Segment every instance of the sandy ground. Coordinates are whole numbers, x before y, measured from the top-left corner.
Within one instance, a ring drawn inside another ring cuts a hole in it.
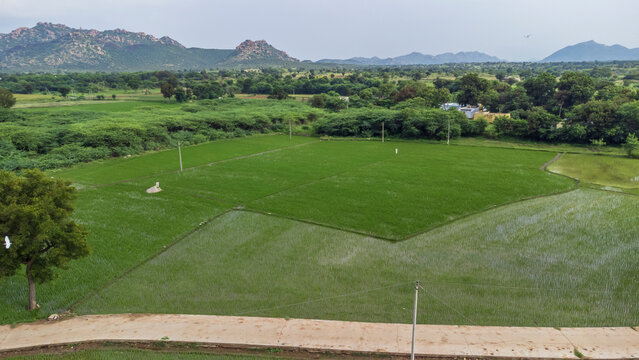
[[[0,352],[59,344],[95,341],[162,341],[191,342],[224,345],[276,347],[329,351],[398,354],[410,354],[412,325],[297,319],[195,315],[146,314],[117,314],[81,316],[58,321],[44,321],[14,326],[0,326]],[[496,327],[434,325],[418,325],[416,332],[416,353],[420,355],[439,356],[476,356],[554,358],[576,358],[575,349],[588,358],[608,359],[627,358],[639,358],[639,332],[631,328],[568,328]]]

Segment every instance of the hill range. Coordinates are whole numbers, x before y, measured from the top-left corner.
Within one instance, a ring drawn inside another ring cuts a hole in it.
[[[16,29],[7,34],[0,34],[0,71],[9,72],[102,71],[134,71],[261,67],[280,66],[327,66],[332,64],[360,66],[431,65],[435,64],[456,63],[505,62],[508,61],[478,51],[427,55],[417,52],[390,58],[368,57],[357,57],[346,59],[323,59],[316,62],[298,60],[275,48],[263,40],[256,41],[246,40],[233,49],[217,49],[187,48],[177,41],[166,36],[158,38],[148,34],[132,32],[120,29],[100,31],[71,28],[65,25],[41,22],[30,28],[24,27]],[[542,62],[561,62],[639,60],[639,48],[629,49],[620,45],[607,46],[593,41],[589,41],[563,48],[542,60]]]
[[[41,22],[31,28],[19,28],[8,34],[0,34],[0,71],[133,71],[166,69],[170,70],[187,69],[205,69],[219,67],[248,66],[280,66],[300,62],[284,52],[276,49],[264,41],[245,41],[233,49],[215,49],[187,48],[178,42],[166,36],[159,38],[143,33],[137,33],[119,29],[102,31],[77,29],[71,28],[64,25]]]
[[[572,62],[595,61],[610,61],[639,60],[639,48],[630,49],[626,47],[616,44],[611,46],[598,43],[591,40],[562,48],[542,60],[542,62]]]

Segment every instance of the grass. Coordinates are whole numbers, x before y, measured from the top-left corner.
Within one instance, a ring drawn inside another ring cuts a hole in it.
[[[161,151],[123,159],[119,158],[111,159],[78,165],[72,168],[64,169],[50,172],[53,175],[69,179],[75,182],[87,185],[97,185],[144,176],[179,170],[178,148]],[[290,141],[288,136],[276,135],[266,135],[246,138],[217,141],[191,146],[182,147],[183,168],[188,168],[202,165],[217,161],[288,147],[315,141],[317,139],[306,137],[295,137]]]
[[[540,171],[538,167],[551,157],[549,153],[485,148],[479,153],[475,148],[406,143],[401,145],[401,155],[395,156],[393,144],[342,142],[318,142],[308,145],[193,169],[180,174],[174,173],[156,176],[151,179],[134,182],[138,187],[145,188],[157,180],[162,187],[173,193],[192,193],[219,201],[230,206],[239,206],[328,225],[394,240],[496,205],[571,188],[573,183],[568,179]],[[143,172],[141,167],[131,166],[128,172],[125,168],[98,170],[104,174],[98,177],[91,173],[92,167],[81,168],[76,172],[62,172],[59,176],[81,182],[88,177],[90,183],[114,181],[107,173],[120,177],[134,177]]]
[[[94,349],[92,350],[85,350],[68,352],[57,354],[42,354],[12,357],[8,359],[17,360],[73,360],[96,359],[132,360],[143,359],[164,360],[173,359],[196,360],[204,359],[217,360],[241,360],[268,359],[273,360],[278,358],[260,355],[256,356],[242,355],[225,355],[196,352],[153,351],[149,350],[116,350]]]
[[[16,101],[15,108],[52,108],[87,105],[109,104],[114,102],[111,97],[112,94],[116,94],[116,102],[127,101],[143,101],[147,103],[150,101],[158,102],[164,100],[159,89],[153,89],[147,94],[142,90],[133,91],[129,90],[123,90],[111,89],[95,93],[91,96],[85,93],[74,93],[75,97],[84,96],[87,100],[73,100],[70,94],[68,98],[64,98],[57,92],[51,92],[51,94],[38,93],[30,94],[14,94]],[[105,95],[105,100],[96,100],[95,96],[99,94]]]
[[[42,314],[30,313],[23,311],[26,293],[26,279],[23,272],[15,276],[0,280],[0,322],[7,323],[26,320],[52,313],[59,313],[81,298],[96,290],[124,272],[163,250],[214,215],[223,212],[226,208],[215,201],[176,193],[163,193],[162,197],[147,197],[139,187],[129,184],[121,184],[97,190],[93,189],[83,190],[80,194],[75,215],[78,222],[86,226],[90,232],[89,242],[92,252],[91,256],[73,262],[69,270],[61,271],[61,277],[54,281],[38,286],[37,290]]]
[[[530,150],[534,150],[575,153],[579,153],[595,155],[590,145],[551,143],[511,138],[501,140],[487,139],[480,137],[468,137],[464,138],[459,138],[451,141],[453,144],[469,146],[492,147],[512,148]],[[600,154],[611,155],[625,155],[625,150],[619,146],[607,146],[600,149]]]
[[[509,209],[527,208],[528,204],[538,204],[535,211],[550,211],[563,203],[544,203],[539,199],[497,208],[470,228],[458,225],[482,215],[463,217],[525,198],[573,188],[571,179],[540,171],[539,167],[555,155],[547,152],[420,143],[318,142],[313,139],[263,136],[211,143],[185,148],[185,167],[220,161],[212,165],[96,188],[89,186],[158,173],[177,167],[175,150],[137,157],[92,163],[52,174],[75,181],[81,189],[75,218],[89,229],[92,256],[73,263],[56,281],[38,286],[41,314],[23,312],[27,282],[22,274],[0,281],[0,323],[28,320],[61,311],[123,276],[132,276],[170,253],[186,235],[188,244],[201,234],[228,234],[213,237],[221,243],[208,244],[192,254],[192,265],[200,266],[187,276],[211,287],[199,301],[209,303],[207,313],[239,313],[297,316],[392,321],[403,320],[404,294],[411,286],[397,290],[401,296],[395,298],[392,291],[366,295],[370,300],[361,305],[349,297],[336,304],[309,307],[309,312],[252,312],[257,309],[358,291],[413,282],[417,277],[432,284],[451,303],[485,288],[450,287],[456,281],[473,283],[483,278],[489,285],[525,284],[511,303],[498,299],[511,293],[489,293],[485,304],[460,303],[462,313],[478,313],[479,320],[503,324],[558,318],[563,323],[578,323],[587,310],[593,310],[592,321],[613,324],[619,319],[609,312],[583,308],[585,299],[595,301],[587,293],[578,299],[562,298],[577,305],[561,310],[549,306],[553,317],[542,315],[548,309],[526,311],[529,301],[541,301],[534,291],[537,282],[526,283],[525,269],[536,265],[521,258],[521,249],[498,244],[496,254],[473,254],[496,234],[494,228],[481,239],[474,232],[483,226],[510,226]],[[84,312],[101,312],[121,305],[129,311],[156,311],[152,301],[135,303],[152,292],[169,307],[174,306],[181,312],[199,312],[205,305],[191,305],[189,282],[185,280],[183,289],[176,279],[167,279],[168,292],[141,281],[135,284],[145,290],[110,295],[125,279],[78,306]],[[553,228],[552,219],[537,220],[535,212],[528,214],[540,237],[547,228],[542,250],[530,249],[531,258],[553,256],[548,243],[558,242],[556,251],[565,253],[568,247],[580,256],[594,256],[599,248],[581,250],[580,238]],[[576,234],[591,233],[615,240],[617,228],[605,224],[619,224],[633,212],[619,213],[611,210],[610,215],[600,210],[602,229],[575,228]],[[430,302],[437,317],[422,319],[453,323],[462,318],[436,302]],[[570,264],[562,265],[563,258],[554,258],[558,263],[547,271],[551,280],[577,271]],[[551,283],[553,291],[579,292],[590,287],[589,283]],[[495,278],[485,267],[507,264],[512,256],[523,263],[506,266],[499,273],[513,274],[511,279]],[[430,229],[428,233],[398,244],[356,234],[363,233],[395,240]],[[429,279],[431,266],[448,269],[450,281],[440,275]],[[158,180],[165,191],[151,196],[143,191]],[[279,218],[242,212],[226,212],[234,208],[277,214]],[[206,232],[187,235],[223,213]],[[286,216],[349,231],[340,231],[290,220]],[[563,209],[576,217],[582,209],[582,204]],[[367,261],[351,263],[348,256],[366,255]],[[509,313],[494,317],[495,303]],[[611,304],[625,310],[628,306],[614,298]],[[625,198],[610,197],[625,210]],[[234,290],[244,280],[250,281],[243,291]],[[624,229],[631,235],[636,225],[629,223]],[[218,278],[208,279],[213,269],[220,274]],[[626,268],[636,276],[636,264]],[[566,222],[582,222],[582,218],[569,218]],[[626,251],[636,251],[632,242]],[[370,318],[360,315],[370,309]],[[418,255],[409,253],[417,245]],[[598,269],[608,270],[608,262]],[[158,271],[147,273],[159,278]],[[281,150],[263,153],[267,148]],[[520,321],[516,316],[524,308]]]
[[[626,189],[639,189],[639,160],[635,159],[616,157],[578,154],[565,154],[557,161],[550,165],[548,169],[551,171],[578,179],[583,182]]]
[[[406,143],[399,145],[372,143],[343,143],[337,144],[319,143],[312,148],[324,148],[321,153],[333,155],[324,159],[329,163],[331,158],[348,157],[340,154],[361,151],[372,157],[364,163],[353,164],[343,171],[323,177],[318,177],[296,186],[247,203],[246,207],[295,218],[299,218],[392,239],[401,239],[409,235],[481,210],[500,204],[569,188],[571,183],[538,170],[538,165],[547,160],[549,154],[484,148],[480,151],[467,147],[447,147],[443,145],[431,145]],[[395,156],[394,146],[399,146],[401,153]],[[297,152],[314,151],[309,146]]]
[[[509,205],[478,214],[399,243],[391,243],[364,236],[291,220],[244,211],[230,212],[203,227],[170,249],[84,302],[77,310],[81,314],[138,312],[145,313],[185,313],[332,319],[407,323],[411,321],[414,280],[420,280],[425,290],[420,295],[418,318],[419,323],[533,326],[630,326],[639,322],[639,307],[635,299],[639,289],[639,240],[633,235],[639,233],[639,199],[633,196],[586,189]]]

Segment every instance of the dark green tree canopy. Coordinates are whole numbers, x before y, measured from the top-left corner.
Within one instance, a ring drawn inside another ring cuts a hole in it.
[[[162,94],[165,98],[169,99],[175,94],[176,88],[175,86],[168,82],[167,82],[160,84],[160,89]]]
[[[70,260],[88,255],[87,232],[82,226],[75,223],[71,218],[76,189],[71,187],[69,182],[51,179],[38,170],[27,170],[22,177],[10,172],[0,171],[0,234],[9,236],[12,244],[8,249],[0,248],[0,276],[12,276],[25,265],[29,286],[29,309],[36,309],[35,296],[35,282],[41,283],[56,278],[55,268],[65,268]]]
[[[580,72],[566,72],[561,77],[558,84],[558,91],[556,96],[561,106],[568,108],[586,102],[592,97],[595,92],[595,87],[593,79],[588,74]]]
[[[529,78],[524,81],[523,85],[534,106],[545,106],[553,97],[557,83],[555,76],[546,72],[541,72],[538,76]]]
[[[66,86],[62,86],[58,88],[59,93],[60,91],[61,96],[65,97],[70,93],[71,89],[70,87]]]
[[[477,73],[470,73],[465,75],[461,79],[461,90],[459,94],[457,99],[460,104],[469,105],[478,105],[481,94],[488,89],[488,81],[479,77]]]
[[[0,108],[10,108],[14,106],[16,102],[16,100],[12,93],[10,91],[3,88],[0,88]]]

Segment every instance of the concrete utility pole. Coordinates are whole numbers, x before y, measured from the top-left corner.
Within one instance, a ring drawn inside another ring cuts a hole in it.
[[[415,332],[417,316],[418,293],[419,287],[419,281],[416,281],[415,290],[414,308],[413,317],[412,339],[411,346],[411,360],[415,360],[415,353],[414,349],[415,345]]]
[[[382,143],[384,143],[384,122],[382,122]]]
[[[179,156],[180,172],[184,171],[183,170],[182,160],[181,149],[181,144],[182,143],[178,142],[178,150]]]

